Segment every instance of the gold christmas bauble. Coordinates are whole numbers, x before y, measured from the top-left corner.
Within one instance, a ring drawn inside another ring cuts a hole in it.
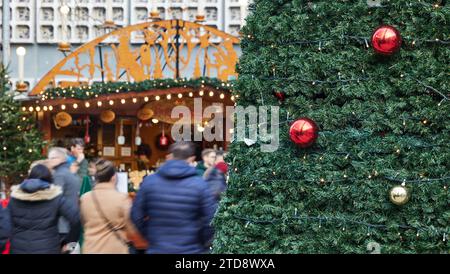
[[[391,202],[396,205],[404,205],[409,201],[410,197],[410,192],[406,187],[402,186],[396,186],[392,188],[389,193],[389,197]]]

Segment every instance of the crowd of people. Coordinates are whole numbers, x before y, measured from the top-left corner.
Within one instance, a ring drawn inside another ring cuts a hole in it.
[[[0,253],[7,245],[11,254],[53,254],[64,253],[103,254],[156,253],[175,254],[203,254],[209,252],[214,234],[212,223],[221,195],[227,188],[226,177],[228,169],[223,152],[207,149],[202,152],[202,161],[196,162],[196,148],[192,142],[177,142],[171,145],[166,162],[154,173],[145,177],[133,201],[128,194],[119,192],[116,187],[117,172],[113,163],[104,159],[94,159],[89,162],[84,157],[84,144],[82,139],[74,139],[68,149],[60,147],[49,148],[47,159],[34,162],[31,166],[27,178],[21,184],[13,186],[7,207],[0,210]]]

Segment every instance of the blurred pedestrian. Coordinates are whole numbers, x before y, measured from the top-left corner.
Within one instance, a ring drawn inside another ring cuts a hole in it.
[[[146,170],[151,170],[150,159],[152,155],[152,151],[149,145],[144,143],[139,146],[138,147],[136,152],[138,169],[139,171]]]
[[[116,170],[112,162],[104,160],[99,160],[96,164],[96,184],[93,190],[83,195],[80,202],[82,220],[84,232],[84,241],[82,249],[82,253],[87,254],[129,254],[129,241],[126,234],[135,231],[129,217],[131,206],[131,201],[127,195],[116,190],[116,181],[117,179]]]
[[[67,161],[67,150],[63,148],[58,147],[54,147],[49,150],[48,155],[48,166],[54,170],[53,179],[55,185],[61,186],[63,193],[63,195],[67,202],[68,202],[75,206],[78,211],[79,205],[79,194],[81,186],[81,181],[79,177],[70,171],[70,165]],[[69,232],[70,228],[68,220],[63,217],[58,221],[58,226],[61,238],[61,244],[65,246],[68,242],[66,237]]]
[[[225,163],[225,160],[224,159],[226,155],[226,152],[222,150],[218,150],[217,152],[216,150],[216,155],[215,164],[222,163],[222,162]]]
[[[8,208],[10,214],[11,226],[11,254],[56,254],[61,253],[62,248],[57,224],[60,217],[64,216],[68,223],[68,227],[67,240],[76,242],[79,236],[80,222],[78,208],[72,203],[64,198],[61,186],[54,185],[51,172],[46,166],[39,164],[32,168],[27,179],[19,185],[13,187],[10,201]]]
[[[95,185],[95,181],[96,167],[96,163],[97,163],[99,159],[98,158],[94,158],[89,161],[88,168],[88,174],[91,190]]]
[[[85,146],[84,140],[80,138],[73,138],[71,141],[69,149],[70,153],[68,156],[68,162],[69,164],[74,166],[73,169],[74,173],[75,173],[79,176],[80,180],[83,180],[85,176],[88,176],[88,162],[85,158],[84,150]]]
[[[134,201],[131,213],[132,221],[149,243],[147,253],[154,254],[160,253],[193,254],[208,253],[213,237],[213,230],[211,222],[216,210],[217,205],[207,184],[197,173],[196,169],[191,165],[195,159],[195,145],[191,142],[178,142],[170,146],[171,161],[170,159],[158,169],[156,173],[145,178]]]
[[[201,176],[203,176],[206,170],[214,166],[216,157],[216,153],[214,149],[206,149],[202,151],[202,161],[199,162],[196,167],[198,175]]]
[[[228,170],[228,165],[224,162],[219,162],[213,167],[208,169],[205,173],[204,177],[210,188],[216,201],[219,202],[222,194],[226,189],[227,187],[226,179],[226,175]]]
[[[6,248],[7,243],[10,236],[11,230],[11,226],[8,209],[4,209],[4,208],[0,206],[0,253],[1,255]]]

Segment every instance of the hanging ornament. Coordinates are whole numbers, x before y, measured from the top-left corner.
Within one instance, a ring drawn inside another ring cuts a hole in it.
[[[154,114],[153,110],[148,107],[143,107],[145,108],[140,109],[137,114],[138,119],[143,120],[141,121],[146,121],[151,119],[152,118]]]
[[[283,101],[285,100],[285,94],[283,92],[275,91],[274,94],[277,99],[282,102]]]
[[[402,39],[399,31],[395,28],[391,26],[387,25],[379,26],[375,31],[372,36],[372,44],[374,49],[376,53],[383,55],[392,55],[398,51],[401,47]]]
[[[90,121],[89,116],[87,114],[85,121],[86,126],[86,130],[84,138],[85,143],[88,144],[90,143],[89,127]]]
[[[69,114],[65,112],[60,112],[54,117],[55,128],[58,129],[62,127],[66,127],[70,125],[72,122],[72,116]]]
[[[289,132],[291,140],[296,144],[302,148],[308,148],[314,144],[318,137],[318,127],[314,121],[308,118],[301,118],[293,123],[291,127]]]
[[[115,117],[115,113],[113,111],[109,110],[105,110],[101,112],[100,116],[100,120],[104,123],[110,123],[114,121]]]
[[[120,123],[120,136],[118,136],[118,144],[120,145],[124,145],[125,143],[125,136],[123,136],[123,120],[121,120]]]
[[[405,186],[399,185],[401,186],[396,186],[391,189],[389,193],[389,197],[391,202],[396,205],[404,205],[409,201],[410,197],[410,192]]]
[[[169,141],[167,137],[166,138],[164,128],[163,126],[163,131],[161,137],[160,136],[159,142],[160,146],[164,147],[168,145]]]
[[[162,151],[166,151],[173,142],[173,141],[170,137],[165,135],[165,130],[163,125],[163,127],[162,134],[159,134],[156,139],[155,141],[155,145],[158,149]]]
[[[142,123],[138,121],[138,123],[136,129],[136,133],[135,142],[136,146],[140,146],[142,142],[142,140],[140,136],[140,128],[142,125]]]

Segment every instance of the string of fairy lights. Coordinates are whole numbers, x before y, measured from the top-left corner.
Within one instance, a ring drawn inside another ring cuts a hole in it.
[[[328,179],[324,178],[314,179],[305,178],[287,179],[259,179],[251,182],[249,187],[253,187],[257,184],[261,184],[277,182],[286,182],[288,183],[293,182],[304,181],[313,183],[317,183],[322,185],[326,184],[330,184],[340,182],[352,182],[360,180],[364,180],[365,181],[370,180],[374,180],[379,178],[389,181],[393,183],[401,183],[403,187],[407,184],[423,184],[436,183],[445,184],[443,187],[444,190],[448,190],[448,185],[447,185],[450,181],[450,175],[447,175],[441,178],[412,179],[403,179],[394,177],[386,176],[379,176],[379,172],[375,170],[365,177],[350,177],[344,173],[341,178]],[[275,177],[277,173],[274,171],[272,173]],[[234,171],[236,172],[239,170],[235,167]],[[422,173],[421,178],[425,178]]]
[[[280,46],[299,45],[318,45],[318,50],[321,51],[325,48],[328,42],[332,42],[336,43],[347,44],[351,41],[354,41],[361,45],[364,45],[366,49],[370,48],[370,38],[365,36],[345,35],[341,35],[341,36],[334,38],[313,39],[295,40],[285,40],[281,39],[275,42],[271,41],[259,41],[258,43],[262,45],[269,46],[273,48]],[[421,45],[431,44],[450,45],[450,40],[446,40],[438,38],[431,39],[413,38],[415,37],[406,36],[402,37],[402,41],[405,45],[409,46],[414,47]],[[255,37],[251,35],[247,35],[246,37],[252,41]]]
[[[50,111],[57,110],[58,106],[49,105],[45,105],[47,101],[58,99],[74,99],[80,101],[72,103],[72,109],[75,110],[83,106],[87,109],[91,107],[112,107],[120,104],[124,105],[130,102],[137,104],[143,101],[146,103],[152,100],[156,101],[178,99],[185,97],[192,98],[196,96],[201,97],[213,97],[218,96],[221,100],[225,100],[229,97],[230,100],[234,102],[240,95],[234,95],[231,89],[234,85],[233,83],[223,82],[213,90],[207,90],[208,84],[205,80],[201,80],[201,85],[197,88],[200,90],[194,90],[184,93],[180,92],[176,94],[137,96],[130,96],[131,98],[112,99],[108,98],[109,95],[118,94],[126,94],[128,92],[134,92],[138,94],[145,91],[159,89],[169,89],[173,87],[180,87],[198,89],[193,85],[189,84],[186,78],[173,80],[176,85],[161,83],[154,81],[150,88],[140,91],[133,88],[133,84],[139,85],[141,83],[131,83],[127,82],[113,90],[108,83],[91,86],[74,88],[70,87],[66,88],[52,89],[53,95],[49,94],[48,91],[42,93],[41,98],[35,102],[38,104],[42,104],[45,106],[34,106],[22,107],[22,110],[30,112]],[[63,111],[68,110],[69,106],[65,103],[61,103],[58,108]],[[76,93],[83,92],[83,99],[77,98]],[[99,97],[104,95],[105,98]],[[89,102],[94,100],[97,102]]]
[[[105,103],[99,99],[96,104],[99,108],[103,106],[109,107],[113,107],[116,103],[117,100],[120,104],[125,105],[129,100],[134,104],[138,104],[141,98],[136,97],[127,100],[126,98],[119,99],[104,99]],[[23,106],[22,111],[26,111],[30,112],[37,111],[35,112],[45,111],[53,111],[56,107],[44,105],[43,107],[39,106],[34,107],[32,106],[27,107]],[[164,99],[169,100],[175,97],[179,99],[183,99],[183,93],[179,93],[175,96],[174,94],[158,95],[152,96],[154,101],[159,101]],[[75,110],[79,108],[82,103],[73,103],[71,107]],[[67,105],[63,103],[58,107],[63,111],[68,109]],[[147,103],[151,100],[151,96],[144,96],[142,100]],[[205,96],[205,91],[201,90],[197,93],[199,97]],[[207,96],[213,97],[217,94],[213,91],[209,91]],[[89,108],[93,105],[89,102],[84,102],[84,107]],[[192,98],[196,95],[192,91],[187,94],[188,97]],[[225,93],[220,93],[219,98],[223,100],[225,99]],[[238,95],[234,95],[229,98],[233,101],[240,96]]]
[[[328,84],[335,84],[339,83],[346,84],[353,82],[359,83],[374,80],[376,80],[372,77],[361,77],[349,79],[341,79],[341,72],[336,73],[339,79],[333,80],[306,79],[297,77],[299,76],[294,76],[284,77],[276,76],[276,68],[272,68],[273,76],[259,76],[251,75],[251,81],[256,79],[260,80],[281,81],[297,81],[309,83],[313,86]],[[407,74],[403,73],[398,76],[402,79],[405,79],[414,81],[420,85],[425,88],[426,92],[430,93],[430,91],[440,96],[443,99],[436,105],[441,106],[445,102],[450,101],[449,96],[445,95],[445,93],[435,88],[421,80]],[[362,70],[363,74],[366,70]],[[242,76],[240,77],[244,78],[247,76]],[[424,120],[425,125],[426,124],[426,120]],[[263,98],[260,99],[264,100]]]
[[[75,98],[77,92],[83,93],[83,99],[87,99],[96,98],[100,95],[128,92],[134,92],[147,91],[150,89],[166,89],[174,87],[181,87],[188,88],[188,87],[204,89],[206,85],[215,86],[216,90],[223,89],[228,90],[233,93],[232,89],[234,86],[234,82],[224,82],[209,78],[203,79],[201,81],[194,79],[181,78],[179,79],[164,79],[146,80],[139,82],[119,82],[97,83],[88,86],[74,87],[70,86],[66,88],[51,88],[41,92],[41,100],[64,98]],[[199,81],[200,84],[196,85],[195,81]]]
[[[417,232],[415,237],[419,237],[423,233],[428,233],[429,236],[433,236],[442,235],[442,241],[445,242],[448,240],[448,235],[450,232],[448,229],[438,229],[433,226],[415,226],[402,224],[390,226],[379,224],[374,224],[343,217],[327,216],[298,216],[298,208],[295,208],[292,216],[284,216],[283,218],[263,219],[254,218],[241,216],[242,215],[233,215],[234,218],[245,221],[246,223],[244,227],[248,228],[250,224],[265,225],[274,225],[288,221],[293,221],[299,224],[307,224],[308,221],[318,223],[317,229],[321,229],[323,225],[331,222],[340,223],[342,232],[345,232],[347,228],[353,225],[358,225],[367,227],[367,236],[369,237],[373,235],[372,230],[376,229],[385,230],[393,229],[414,230]],[[402,233],[398,232],[399,239],[403,239]]]

